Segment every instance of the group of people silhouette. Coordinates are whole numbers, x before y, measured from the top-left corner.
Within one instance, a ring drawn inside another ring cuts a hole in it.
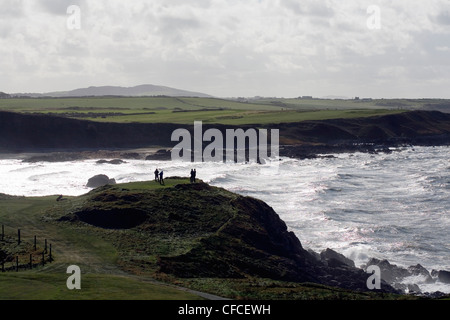
[[[191,169],[190,176],[190,181],[191,183],[195,183],[196,175],[196,169]]]
[[[161,184],[163,185],[164,183],[163,171],[162,169],[160,170],[156,169],[154,172],[155,176],[155,181],[157,181]]]
[[[155,181],[157,181],[162,185],[164,185],[164,181],[163,170],[161,169],[156,168],[154,172],[155,177]],[[195,183],[196,179],[196,169],[191,169],[190,176],[190,181],[191,183]]]

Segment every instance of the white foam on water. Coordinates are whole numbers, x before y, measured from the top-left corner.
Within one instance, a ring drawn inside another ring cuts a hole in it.
[[[338,154],[333,158],[324,158],[301,160],[284,158],[276,163],[269,161],[265,164],[201,163],[131,160],[119,165],[107,164],[97,164],[95,160],[89,160],[58,163],[26,163],[19,160],[0,160],[0,192],[13,195],[36,196],[61,194],[77,196],[91,190],[85,186],[88,179],[97,174],[105,174],[119,183],[153,180],[155,168],[163,169],[166,176],[188,176],[191,169],[196,167],[198,179],[240,194],[261,199],[270,205],[286,223],[289,229],[295,232],[304,247],[319,251],[330,248],[343,254],[354,261],[357,266],[364,264],[372,257],[389,260],[393,264],[406,267],[419,263],[429,270],[450,270],[450,172],[448,161],[450,157],[450,147],[415,147],[414,151],[410,148],[388,154]],[[450,292],[450,284],[439,284],[439,291]]]

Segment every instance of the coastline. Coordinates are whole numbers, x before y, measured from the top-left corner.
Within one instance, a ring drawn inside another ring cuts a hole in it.
[[[447,133],[439,132],[438,134],[432,135],[428,134],[412,135],[409,137],[395,137],[370,139],[352,138],[336,140],[337,139],[331,139],[329,134],[326,138],[321,138],[315,137],[315,141],[311,142],[312,139],[305,139],[299,143],[283,144],[280,147],[280,156],[298,159],[307,159],[321,157],[333,157],[332,154],[361,152],[368,153],[388,153],[400,151],[405,147],[424,146],[450,146],[450,135]],[[149,146],[151,147],[128,148],[69,148],[65,149],[59,148],[26,148],[26,150],[20,153],[6,152],[0,154],[0,159],[11,158],[19,159],[26,162],[56,162],[73,161],[89,159],[133,159],[150,160],[157,159],[163,161],[170,160],[170,147],[160,146]],[[388,263],[385,259],[378,262],[383,266],[387,265],[393,268],[394,272],[398,271],[397,267]],[[425,297],[440,297],[439,293],[426,293]],[[309,133],[313,135],[314,130]],[[407,289],[414,291],[414,288]],[[433,278],[437,278],[435,274]],[[406,271],[401,271],[405,274]]]
[[[383,274],[388,273],[395,276],[400,275],[404,278],[410,276],[415,276],[416,274],[412,273],[417,271],[421,277],[432,278],[435,282],[439,274],[437,272],[441,271],[445,273],[447,269],[445,268],[439,268],[435,270],[430,268],[425,269],[418,265],[423,262],[419,260],[416,260],[412,263],[415,265],[395,265],[396,261],[392,260],[388,257],[384,257],[380,256],[379,259],[388,259],[390,260],[383,260],[375,261],[374,264],[380,264],[380,268],[387,268],[383,270]],[[403,281],[396,279],[396,287],[401,288],[404,290],[407,289],[409,293],[413,293],[419,296],[428,298],[432,297],[436,298],[445,296],[440,293],[435,291],[431,292],[423,291],[426,293],[418,293],[418,291],[422,289],[419,284],[420,288],[413,286],[405,287],[401,282]],[[133,149],[136,151],[146,152],[148,151],[155,152],[157,149]],[[332,257],[338,254],[343,254],[338,251],[332,254],[331,252]],[[315,256],[320,260],[324,259],[320,255],[320,254]],[[93,153],[88,155],[93,156]],[[52,166],[51,163],[47,165]],[[341,260],[349,262],[344,259]],[[31,166],[35,166],[32,163]],[[40,167],[43,164],[39,164]],[[410,267],[412,271],[410,273]],[[107,155],[103,153],[102,155]],[[320,251],[316,251],[317,253]]]
[[[309,262],[303,266],[302,272],[309,270],[312,276],[316,272],[320,272],[321,276],[319,283],[357,291],[361,290],[366,279],[370,276],[369,267],[377,266],[380,268],[383,291],[399,294],[408,297],[439,299],[449,297],[448,293],[437,291],[428,292],[422,290],[420,284],[404,282],[411,277],[425,278],[427,283],[446,282],[450,279],[450,272],[442,269],[437,270],[424,268],[419,261],[408,267],[399,266],[385,259],[379,259],[371,258],[365,265],[356,266],[354,260],[345,257],[342,253],[328,248],[321,251],[315,251],[304,247],[289,229],[287,229],[284,223],[275,211],[261,200],[241,196],[224,189],[210,186],[200,181],[196,184],[170,185],[171,179],[183,179],[178,177],[168,177],[168,185],[164,187],[175,188],[173,195],[184,196],[185,191],[195,193],[203,191],[220,190],[225,193],[240,199],[248,199],[238,204],[242,215],[247,215],[248,211],[256,213],[250,216],[261,217],[267,213],[270,217],[277,217],[279,225],[274,229],[272,222],[267,225],[271,226],[264,235],[256,237],[251,243],[257,244],[260,251],[266,246],[259,247],[260,242],[265,243],[271,240],[282,253],[294,257],[307,255]],[[89,224],[108,229],[107,225],[103,225],[106,216],[99,216],[99,210],[90,221],[90,206],[84,206],[78,212],[79,216],[75,216],[69,212],[63,211],[61,221],[70,222],[81,220]],[[137,197],[137,193],[132,184],[124,184],[116,186],[107,186],[75,198],[88,198],[94,194],[106,192],[110,195],[110,190],[115,190],[122,193],[130,193],[130,197]],[[189,265],[202,257],[201,251],[196,251],[195,259],[190,262],[185,260],[184,255],[180,261],[168,259],[166,272],[176,274],[185,272],[184,263]],[[30,200],[54,202],[55,197],[30,198],[26,197],[10,197],[0,194],[3,200],[26,201]],[[110,201],[102,202],[101,206],[95,199],[96,210],[102,206],[106,208],[104,212],[112,212],[111,210],[121,210],[123,203],[116,207],[116,203]],[[239,239],[241,235],[240,224],[236,224],[236,228],[231,233],[232,239]],[[209,194],[207,206],[228,203],[219,196],[220,201],[212,201]],[[347,282],[357,276],[360,286]],[[142,191],[141,195],[145,201],[150,188]],[[286,238],[282,240],[278,239],[275,235],[281,231]],[[151,210],[140,202],[137,206],[141,210]],[[301,280],[308,282],[319,281],[313,277]],[[340,281],[328,282],[331,275]],[[190,272],[195,275],[196,269],[191,266]],[[122,195],[115,200],[119,201],[127,195]],[[136,183],[137,188],[142,187],[143,183]],[[64,199],[70,203],[74,198]],[[284,279],[294,281],[296,277]],[[203,272],[207,272],[204,268],[198,268]],[[161,224],[168,222],[162,219]],[[219,272],[212,269],[209,272]],[[218,253],[222,250],[217,247]],[[133,201],[126,204],[131,205]],[[193,230],[191,227],[186,230]],[[272,218],[267,218],[270,222]],[[175,219],[173,223],[178,223]],[[155,224],[151,224],[154,229]],[[237,245],[236,250],[240,249]],[[189,220],[192,224],[194,221]]]
[[[279,145],[279,156],[301,160],[305,159],[324,158],[332,158],[333,154],[354,153],[366,153],[373,154],[399,152],[406,148],[423,147],[427,147],[450,146],[450,137],[429,137],[421,139],[402,139],[397,141],[369,142],[348,141],[336,144],[315,144]],[[83,149],[61,150],[38,149],[24,152],[0,152],[0,160],[13,159],[18,159],[24,162],[60,162],[99,159],[112,160],[116,159],[123,160],[148,160],[171,161],[171,147],[152,147],[142,148],[98,149],[87,150]]]
[[[36,162],[40,161],[47,162],[60,162],[95,159],[145,159],[145,157],[157,154],[159,150],[167,150],[163,148],[153,147],[146,148],[142,148],[130,149],[126,148],[114,149],[92,149],[90,150],[82,149],[62,150],[38,149],[21,152],[0,152],[0,160],[13,159],[18,159],[27,162]]]
[[[171,140],[171,136],[175,129],[183,128],[192,133],[194,129],[192,125],[150,123],[146,124],[140,123],[119,124],[115,123],[103,123],[46,116],[34,116],[5,112],[1,112],[0,123],[0,159],[19,157],[25,161],[68,161],[88,159],[125,159],[171,160],[170,150],[178,143]],[[279,156],[300,159],[319,157],[329,154],[362,152],[371,153],[389,152],[407,146],[437,146],[450,145],[450,114],[434,111],[412,111],[399,114],[363,118],[319,120],[294,123],[275,123],[268,125],[227,126],[218,124],[203,124],[203,130],[216,129],[224,133],[228,128],[245,130],[257,127],[264,129],[279,129]]]

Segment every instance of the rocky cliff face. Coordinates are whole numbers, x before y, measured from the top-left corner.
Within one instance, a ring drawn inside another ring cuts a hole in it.
[[[161,266],[163,271],[173,273],[182,277],[202,276],[207,277],[223,277],[225,273],[230,277],[256,276],[280,280],[298,282],[311,282],[354,290],[367,291],[366,281],[369,275],[353,266],[342,263],[328,263],[305,250],[296,236],[288,230],[286,225],[273,210],[270,206],[259,200],[247,197],[239,197],[229,203],[237,213],[212,237],[203,240],[196,249],[180,256],[161,259]],[[210,255],[205,257],[204,252],[214,252],[218,253],[216,261],[210,259]],[[389,292],[395,291],[387,284],[383,289]],[[197,270],[202,270],[202,274],[197,276]]]
[[[390,152],[389,147],[396,147],[404,145],[420,145],[429,146],[450,144],[450,114],[433,111],[414,111],[398,114],[355,119],[336,119],[320,121],[309,121],[301,123],[283,124],[280,130],[280,144],[287,140],[290,144],[281,145],[280,154],[296,158],[313,158],[318,154],[335,153],[360,152],[376,153],[381,152]]]
[[[137,123],[131,124],[103,123],[62,118],[43,115],[29,115],[6,112],[0,112],[0,151],[18,152],[40,150],[70,150],[112,148],[135,148],[156,145],[171,145],[171,133],[180,125],[170,124],[141,124]]]
[[[430,145],[450,143],[450,114],[433,111],[414,111],[399,114],[355,119],[340,119],[317,121],[309,121],[262,126],[254,125],[240,126],[240,128],[270,127],[280,129],[280,144],[289,146],[280,150],[281,155],[301,157],[320,152],[358,151],[363,150],[372,151],[374,147],[360,144],[372,143],[386,145],[402,143]],[[165,124],[151,124],[131,123],[127,124],[113,123],[103,123],[55,117],[56,116],[19,114],[8,112],[0,112],[0,151],[32,151],[38,149],[56,150],[116,148],[136,148],[154,146],[172,147],[176,144],[170,140],[173,131],[179,128],[185,128],[193,132],[193,125]],[[202,129],[206,130],[212,127],[223,131],[234,127],[215,124],[209,125],[205,124]]]
[[[327,144],[339,144],[348,141],[353,141],[377,143],[399,140],[411,142],[415,141],[419,142],[433,137],[439,140],[440,136],[450,135],[450,114],[433,111],[413,111],[397,114],[349,119],[334,119],[319,121],[307,121],[300,123],[283,124],[280,135],[293,141],[304,142],[312,142],[316,144],[326,143]]]
[[[152,256],[158,262],[145,268],[154,268],[155,272],[183,278],[219,278],[242,279],[249,277],[257,277],[302,283],[308,282],[361,291],[368,291],[366,282],[369,275],[361,269],[356,268],[343,257],[330,249],[321,256],[305,250],[298,239],[287,227],[272,208],[262,201],[253,198],[240,196],[220,188],[212,187],[204,183],[194,184],[178,184],[173,187],[156,190],[130,190],[119,185],[102,187],[92,191],[84,197],[83,205],[64,215],[60,220],[85,223],[104,229],[128,230],[127,245],[121,237],[117,244],[121,248],[130,247],[130,243],[138,244],[140,255]],[[382,290],[386,292],[396,292],[392,287],[384,283]],[[126,255],[130,256],[137,252],[126,251]],[[143,261],[134,263],[143,265]]]

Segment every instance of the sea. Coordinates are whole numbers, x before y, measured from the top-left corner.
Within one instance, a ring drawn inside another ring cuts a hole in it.
[[[353,260],[358,267],[366,264],[370,258],[386,259],[392,264],[402,267],[420,264],[428,270],[450,270],[450,147],[411,147],[396,148],[389,153],[352,153],[336,154],[304,160],[285,158],[269,161],[263,164],[251,163],[195,163],[176,161],[125,160],[122,164],[98,164],[96,159],[67,162],[44,162],[28,163],[19,158],[11,157],[0,159],[0,193],[24,196],[65,195],[77,196],[91,191],[86,186],[88,179],[97,174],[104,174],[120,183],[151,180],[155,169],[163,169],[165,177],[174,176],[188,177],[191,169],[196,168],[198,178],[212,185],[224,188],[242,195],[261,199],[271,206],[301,242],[303,247],[318,252],[330,248]],[[427,284],[422,277],[406,279],[405,283],[418,284],[423,293],[438,291],[450,293],[450,284],[438,282]]]

